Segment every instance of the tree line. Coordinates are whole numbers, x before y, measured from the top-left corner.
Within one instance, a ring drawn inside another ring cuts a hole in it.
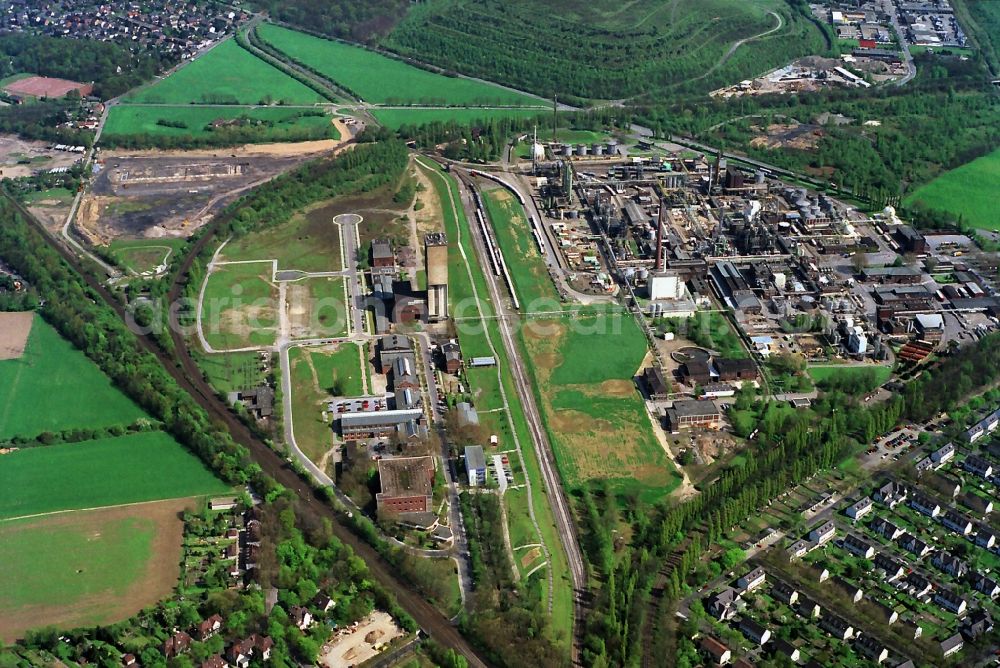
[[[83,83],[94,82],[94,94],[104,99],[118,96],[150,79],[173,62],[170,58],[154,50],[135,53],[115,43],[84,39],[70,39],[23,33],[15,33],[0,36],[0,78],[23,72],[72,80]]]

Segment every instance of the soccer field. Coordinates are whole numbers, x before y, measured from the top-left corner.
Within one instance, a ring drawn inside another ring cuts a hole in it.
[[[211,473],[202,463],[164,432],[148,432],[119,437],[75,443],[22,449],[2,456],[0,471],[0,520],[73,509],[80,509],[228,492],[230,488]]]

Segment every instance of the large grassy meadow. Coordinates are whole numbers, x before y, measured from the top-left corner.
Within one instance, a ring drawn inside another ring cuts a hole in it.
[[[144,416],[143,411],[113,385],[97,366],[40,317],[36,315],[23,357],[16,359],[0,361],[0,440],[16,436],[33,437],[47,431],[55,432],[74,428],[100,428],[131,423]]]
[[[10,642],[32,628],[54,625],[64,628],[114,623],[169,595],[177,581],[183,527],[180,512],[195,505],[190,498],[89,511],[70,512],[28,519],[0,521],[0,560],[5,565],[0,571],[0,640]]]
[[[228,261],[237,261],[277,259],[279,270],[297,270],[309,272],[331,272],[343,269],[340,233],[340,227],[332,222],[336,215],[343,212],[338,203],[323,202],[297,213],[285,224],[266,228],[249,235],[243,235],[232,240],[223,248],[221,259]]]
[[[52,512],[227,492],[229,488],[212,474],[203,464],[164,432],[146,432],[119,437],[67,444],[22,449],[2,456],[0,471],[0,520]]]
[[[488,106],[497,105],[544,106],[544,102],[532,97],[480,82],[433,73],[359,47],[316,37],[270,24],[263,24],[256,29],[263,40],[292,59],[309,67],[368,102],[384,104],[428,104],[438,106]]]
[[[522,339],[528,355],[543,414],[563,479],[570,488],[584,486],[591,480],[606,479],[616,493],[635,493],[648,502],[659,500],[679,484],[680,478],[655,434],[644,404],[633,380],[647,353],[646,341],[630,314],[621,312],[605,315],[574,315],[558,319],[530,321],[522,330]]]
[[[208,52],[159,81],[126,96],[125,102],[160,104],[220,104],[243,105],[274,104],[278,103],[306,105],[327,102],[319,94],[241,47],[230,38],[217,45]]]
[[[942,210],[961,216],[966,224],[976,229],[1000,230],[1000,209],[997,205],[997,199],[1000,192],[1000,148],[991,153],[943,174],[927,184],[919,188],[905,199],[904,203],[909,206],[921,203],[931,209]]]
[[[174,137],[206,138],[219,135],[221,131],[210,127],[213,122],[240,119],[249,124],[259,124],[262,140],[278,142],[290,138],[298,138],[304,133],[315,133],[317,137],[338,139],[339,135],[330,115],[299,108],[276,107],[234,106],[227,107],[188,105],[167,106],[132,104],[114,105],[110,110],[103,134],[110,137],[119,136],[148,135]]]

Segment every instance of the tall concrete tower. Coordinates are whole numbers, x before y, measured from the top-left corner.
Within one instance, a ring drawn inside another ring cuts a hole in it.
[[[425,261],[427,280],[428,321],[435,322],[448,319],[448,243],[445,233],[430,233],[425,236]]]

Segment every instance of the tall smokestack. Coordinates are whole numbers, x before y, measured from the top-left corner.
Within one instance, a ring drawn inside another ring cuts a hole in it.
[[[662,241],[664,204],[661,199],[657,220],[656,241],[656,247],[655,270],[657,272],[663,271],[663,254]]]

